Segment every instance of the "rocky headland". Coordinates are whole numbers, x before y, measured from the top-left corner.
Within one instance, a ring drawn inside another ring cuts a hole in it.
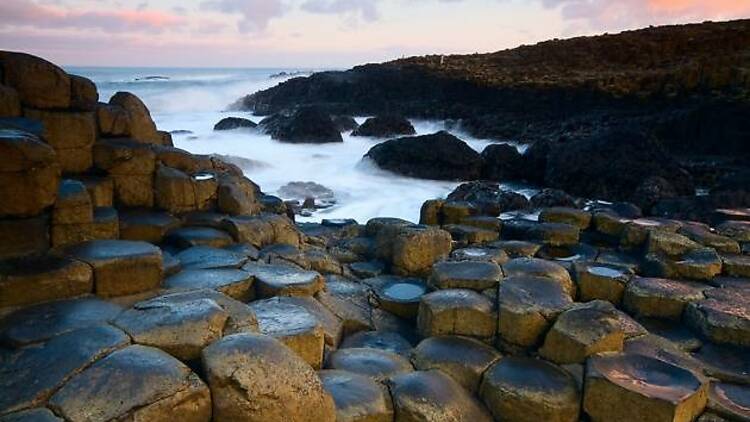
[[[750,420],[750,208],[717,206],[747,197],[746,155],[749,22],[739,21],[647,30],[598,38],[557,41],[484,56],[417,58],[294,79],[243,100],[245,106],[270,116],[257,126],[249,120],[225,120],[217,129],[263,130],[281,142],[341,142],[340,131],[359,130],[348,114],[379,115],[361,129],[363,136],[394,138],[373,146],[368,157],[387,170],[424,178],[467,180],[446,197],[425,201],[418,222],[382,216],[361,222],[347,219],[295,224],[294,208],[264,191],[224,157],[198,155],[173,147],[169,133],[158,130],[142,100],[124,91],[101,103],[95,85],[40,58],[20,53],[0,52],[0,421],[395,421],[561,421],[725,422]],[[506,144],[492,145],[480,154],[447,131],[414,138],[403,116],[451,118],[475,134],[534,142],[524,155]],[[532,198],[499,188],[498,181],[526,179],[540,185]],[[710,150],[719,157],[710,182],[688,162]],[[291,183],[284,188],[304,197],[332,198],[322,185]],[[682,131],[686,156],[669,140]],[[693,192],[710,183],[709,196]],[[652,216],[664,208],[672,218]]]

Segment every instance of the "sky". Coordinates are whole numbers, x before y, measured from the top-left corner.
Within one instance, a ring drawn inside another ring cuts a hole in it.
[[[29,52],[67,66],[126,66],[342,68],[369,62],[378,62],[410,55],[489,52],[550,39],[620,31],[653,25],[735,19],[750,16],[750,0],[0,0],[0,49]]]

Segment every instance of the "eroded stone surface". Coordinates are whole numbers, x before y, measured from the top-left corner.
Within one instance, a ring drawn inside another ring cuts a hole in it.
[[[254,298],[253,279],[250,274],[244,271],[235,269],[194,269],[192,270],[184,270],[164,280],[164,288],[169,289],[187,290],[204,289],[213,289],[225,294],[237,300],[245,302],[249,301]]]
[[[415,349],[412,358],[415,368],[422,371],[434,369],[444,372],[470,392],[477,393],[484,373],[491,365],[501,358],[501,354],[493,348],[475,339],[458,336],[439,336],[427,338],[418,344]]]
[[[750,346],[750,301],[745,290],[728,288],[729,289],[715,289],[706,292],[706,299],[693,302],[687,306],[685,318],[689,326],[714,342],[732,344],[746,347]]]
[[[705,286],[684,281],[656,278],[645,278],[637,277],[630,281],[624,295],[623,307],[631,313],[643,317],[654,317],[679,320],[686,306],[690,303],[704,298]]]
[[[461,335],[476,338],[490,342],[494,337],[497,329],[497,318],[493,304],[487,297],[472,290],[462,289],[446,289],[427,294],[421,299],[417,321],[418,331],[425,337],[429,337],[441,335]]]
[[[524,257],[511,260],[502,267],[506,277],[521,276],[534,276],[550,278],[556,280],[563,286],[565,290],[571,297],[575,297],[576,287],[572,280],[569,272],[562,266],[554,262],[536,258],[522,258]]]
[[[453,262],[447,261],[438,263],[433,266],[430,284],[436,288],[441,289],[471,289],[479,291],[497,286],[497,285],[503,277],[503,273],[501,269],[497,264],[490,262],[477,262],[469,261]]]
[[[243,266],[243,270],[248,272],[255,279],[256,293],[259,298],[266,298],[276,296],[311,296],[323,289],[325,281],[321,275],[317,272],[297,269],[289,266],[281,265],[266,265],[251,263]]]
[[[383,381],[390,377],[400,373],[413,371],[413,367],[410,361],[403,356],[386,350],[367,348],[343,348],[334,352],[330,355],[326,366],[327,368],[344,370],[370,377],[378,381]]]
[[[53,300],[71,298],[93,292],[93,274],[90,266],[82,262],[70,259],[49,256],[47,257],[19,259],[0,262],[0,308],[10,306],[21,306]]]
[[[619,305],[621,301],[627,284],[633,275],[627,267],[609,264],[587,263],[582,263],[576,262],[573,267],[579,295],[579,300],[584,302],[592,300],[607,300],[615,305]]]
[[[362,331],[345,338],[340,346],[341,349],[350,348],[367,348],[384,350],[405,356],[409,356],[412,350],[412,344],[405,338],[397,332],[387,331]]]
[[[385,387],[368,377],[347,371],[339,370],[324,370],[319,372],[320,379],[326,391],[332,396],[336,406],[336,420],[340,422],[390,422],[394,419],[392,404],[390,395]]]

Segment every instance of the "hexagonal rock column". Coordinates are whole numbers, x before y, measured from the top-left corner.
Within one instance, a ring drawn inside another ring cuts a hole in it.
[[[83,173],[93,165],[92,147],[97,137],[97,127],[94,112],[49,111],[26,108],[23,116],[43,123],[44,130],[43,139],[55,149],[63,171],[71,173]]]
[[[208,246],[220,248],[228,246],[233,243],[233,238],[225,231],[211,227],[193,226],[189,227],[182,227],[171,230],[165,235],[165,242],[184,249],[196,246]]]
[[[720,382],[711,382],[709,389],[709,409],[731,420],[745,421],[750,419],[750,387],[743,385],[732,384]]]
[[[54,150],[35,136],[25,132],[1,129],[0,134],[0,217],[10,216],[15,217],[31,216],[36,215],[55,202],[60,178],[61,169]]]
[[[112,303],[93,298],[83,298],[44,303],[20,309],[0,320],[0,342],[16,346],[40,342],[70,331],[93,326],[105,324],[110,321],[122,311],[122,307]]]
[[[575,226],[582,230],[588,229],[592,219],[592,215],[590,212],[573,208],[559,207],[552,207],[550,208],[546,208],[541,211],[539,217],[539,221],[554,223],[562,223]]]
[[[746,255],[724,255],[721,257],[723,264],[723,270],[724,274],[729,276],[750,278],[750,256]]]
[[[483,341],[491,342],[497,331],[497,318],[493,303],[490,299],[483,295],[474,291],[465,289],[448,289],[430,293],[424,296],[419,306],[419,313],[417,319],[417,324],[420,334],[425,337],[444,335],[459,335],[476,338]]]
[[[699,379],[688,370],[675,366],[664,361],[641,355],[621,353],[605,353],[588,359],[584,391],[584,410],[593,421],[683,422],[692,421],[703,412],[707,401],[707,383]]]
[[[526,348],[534,346],[540,343],[544,335],[557,316],[574,303],[558,281],[549,278],[541,277],[512,277],[504,280],[501,284],[498,293],[498,339],[517,347]]]
[[[314,368],[318,369],[322,366],[324,346],[324,329],[318,318],[303,307],[296,304],[284,297],[276,297],[251,303],[250,308],[254,311],[258,321],[260,332],[266,335],[276,338],[297,354],[306,362]]]
[[[580,229],[576,226],[560,223],[551,223],[545,222],[541,223],[532,221],[515,219],[506,222],[503,227],[503,238],[518,240],[523,240],[534,241],[553,246],[562,246],[573,245],[578,243],[580,235]]]
[[[345,338],[340,345],[340,349],[353,348],[367,348],[383,350],[391,352],[408,357],[412,351],[412,344],[401,335],[395,332],[387,331],[362,331]]]
[[[36,408],[13,413],[5,416],[0,416],[0,422],[63,422],[64,420],[58,417],[47,408]]]
[[[410,361],[403,356],[386,350],[367,348],[343,348],[332,353],[329,357],[326,368],[344,370],[366,376],[378,381],[383,381],[393,376],[401,373],[413,371],[413,367]]]
[[[22,348],[8,353],[0,373],[0,389],[4,392],[0,397],[0,415],[22,409],[41,405],[72,376],[78,373],[101,357],[128,344],[130,340],[126,334],[111,326],[102,325],[94,327],[84,328],[59,335],[44,343]]]
[[[679,320],[686,306],[690,303],[704,298],[704,291],[708,286],[691,282],[657,278],[644,278],[638,277],[631,280],[626,289],[623,301],[624,308],[631,313],[643,317],[654,317],[668,319]]]
[[[321,291],[316,294],[316,299],[320,302],[342,321],[343,336],[365,330],[369,330],[373,328],[371,317],[371,307],[369,301],[369,292],[366,286],[360,283],[336,279],[336,280],[327,279],[326,289]]]
[[[186,366],[164,352],[157,349],[138,345],[133,345],[115,352],[95,363],[87,369],[70,380],[50,399],[49,405],[68,420],[75,421],[84,421],[95,420],[101,421],[126,419],[135,420],[164,421],[174,420],[175,415],[180,415],[180,420],[191,422],[208,422],[211,418],[211,393],[205,384]]]
[[[448,232],[434,227],[412,226],[396,226],[389,230],[380,230],[377,240],[380,254],[391,263],[393,273],[401,275],[422,275],[427,274],[434,263],[447,257],[451,250],[451,237]]]
[[[626,286],[632,277],[632,273],[627,267],[623,266],[608,264],[588,263],[581,263],[577,262],[573,264],[573,270],[575,274],[575,280],[578,286],[579,300],[583,302],[594,300],[605,300],[615,305],[619,305],[622,299]]]
[[[243,270],[249,273],[255,280],[256,292],[258,298],[267,298],[277,296],[311,296],[324,288],[325,283],[324,279],[318,272],[302,270],[290,266],[278,265],[266,265],[254,263],[250,263],[243,266]]]
[[[727,236],[723,236],[710,231],[710,229],[706,227],[698,225],[685,225],[678,230],[679,233],[703,245],[714,249],[718,252],[732,254],[736,254],[740,253],[740,246],[737,241]]]
[[[109,140],[99,139],[94,146],[94,163],[96,167],[107,172],[114,181],[115,198],[117,203],[127,207],[152,207],[154,202],[153,189],[153,176],[156,164],[156,156],[153,150],[147,146],[126,140]]]
[[[587,357],[599,352],[612,351],[621,351],[623,347],[624,333],[619,321],[616,310],[610,302],[597,300],[586,303],[575,305],[561,314],[545,337],[545,341],[539,352],[541,357],[559,364],[583,363]]]
[[[377,286],[373,289],[380,308],[392,313],[397,316],[407,319],[414,319],[417,315],[420,302],[428,290],[428,286],[419,279],[411,278],[389,277],[393,280]]]
[[[517,258],[510,261],[502,267],[506,277],[521,276],[528,276],[545,277],[557,280],[571,297],[575,297],[576,293],[576,287],[572,280],[569,272],[563,266],[551,261],[535,258],[527,258],[523,257]]]
[[[501,269],[497,264],[490,262],[461,261],[457,262],[446,261],[437,263],[433,266],[431,275],[429,281],[434,288],[441,289],[469,289],[480,291],[491,288],[496,287],[503,277],[503,273]]]
[[[396,417],[394,422],[424,421],[447,422],[451,421],[478,422],[492,422],[492,417],[482,404],[448,376],[439,371],[433,370],[429,371],[420,371],[398,375],[392,378],[389,382]]]
[[[210,269],[206,270],[184,270],[164,280],[164,288],[169,289],[182,290],[213,289],[237,300],[248,302],[254,298],[253,279],[251,275],[245,271],[234,269]]]
[[[248,261],[249,257],[243,252],[207,246],[194,246],[178,253],[175,257],[179,260],[182,267],[187,270],[214,269],[228,269],[239,268]]]
[[[234,421],[283,422],[291,420],[303,422],[333,422],[337,416],[333,400],[325,391],[319,378],[313,369],[302,359],[280,342],[268,336],[249,334],[238,334],[223,338],[205,349],[202,353],[204,370],[211,390],[213,402],[213,419],[219,421]]]
[[[705,291],[706,299],[693,302],[686,307],[685,320],[689,326],[715,343],[723,343],[746,347],[750,346],[750,298],[748,298],[748,290],[725,288]]]
[[[121,296],[138,293],[158,288],[161,284],[163,272],[163,266],[161,250],[157,247],[145,242],[114,240],[95,240],[78,245],[69,251],[72,256],[91,265],[94,271],[95,293],[103,297]]]
[[[385,386],[365,376],[342,370],[321,370],[319,375],[324,388],[333,398],[336,408],[336,422],[393,422],[394,415],[391,398]]]
[[[573,376],[558,366],[542,360],[522,357],[505,357],[489,368],[485,374],[480,389],[480,396],[497,420],[525,422],[547,421],[554,422],[578,422],[580,410],[580,392]]]
[[[0,55],[0,64],[3,69],[5,84],[16,89],[23,104],[27,106],[39,108],[69,108],[71,99],[71,84],[70,77],[59,67],[41,58],[27,54],[2,51]]]
[[[93,292],[93,273],[90,266],[82,262],[70,259],[46,256],[44,257],[9,260],[0,263],[0,308],[14,306],[22,306],[42,302],[70,298]]]
[[[144,241],[152,243],[160,243],[168,231],[180,226],[180,221],[169,214],[161,212],[133,211],[135,212],[128,211],[119,213],[120,223],[120,238],[123,240]]]
[[[424,339],[415,349],[412,357],[415,368],[419,370],[428,370],[435,369],[444,372],[469,391],[473,393],[477,393],[484,373],[491,365],[501,358],[501,354],[491,347],[475,339],[458,336],[441,336]]]
[[[475,261],[492,262],[496,264],[501,265],[509,261],[508,255],[503,249],[491,248],[467,247],[468,248],[457,249],[452,252],[449,258],[454,261]]]

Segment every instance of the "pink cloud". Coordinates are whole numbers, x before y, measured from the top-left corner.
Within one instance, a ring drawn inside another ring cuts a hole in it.
[[[100,29],[112,32],[122,32],[132,30],[159,31],[168,28],[181,26],[187,21],[184,17],[174,14],[141,8],[133,9],[105,10],[82,10],[71,7],[65,7],[39,4],[29,0],[1,0],[0,5],[0,28],[8,27],[27,26],[47,29],[52,28]]]

